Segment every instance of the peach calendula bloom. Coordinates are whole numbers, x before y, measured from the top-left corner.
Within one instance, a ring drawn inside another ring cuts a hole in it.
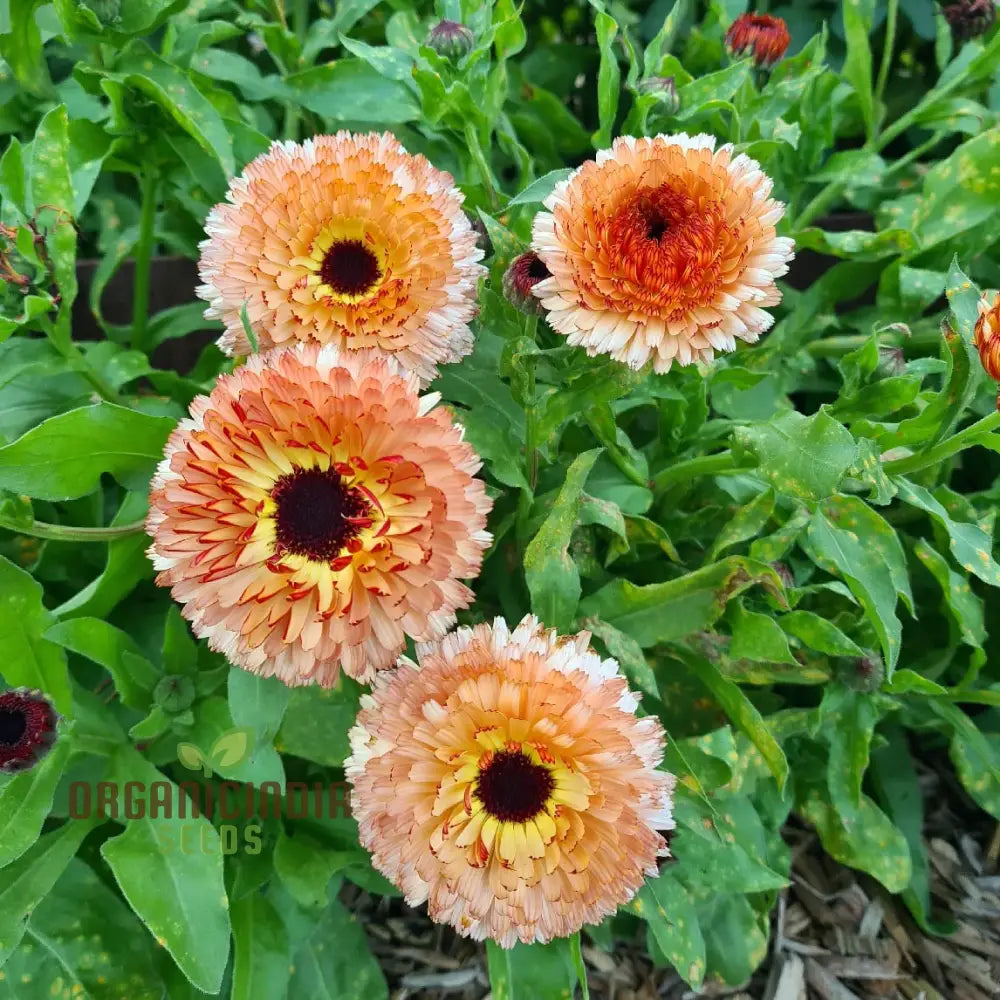
[[[503,946],[562,937],[601,920],[635,895],[646,877],[657,875],[657,858],[670,855],[660,831],[672,829],[673,776],[657,769],[663,758],[664,732],[655,717],[636,719],[637,696],[631,693],[614,660],[603,660],[589,649],[589,633],[560,638],[529,615],[511,632],[503,620],[458,630],[441,641],[417,646],[418,665],[403,657],[397,669],[378,676],[350,734],[352,754],[345,764],[362,843],[373,855],[373,865],[403,891],[410,906],[427,902],[430,916],[477,940],[490,938]]]
[[[712,360],[715,351],[734,351],[737,339],[754,344],[774,320],[765,308],[781,302],[775,279],[786,273],[793,254],[793,240],[776,236],[775,226],[784,213],[784,204],[770,198],[772,183],[755,161],[726,145],[715,151],[715,137],[678,135],[642,139],[622,137],[557,185],[534,222],[532,246],[553,275],[531,289],[548,312],[549,325],[592,355],[606,354],[637,369],[652,360],[655,372],[668,372],[672,365]]]
[[[434,393],[419,397],[417,376],[373,351],[342,351],[334,346],[302,345],[252,357],[232,374],[220,377],[210,396],[199,396],[168,442],[165,457],[153,480],[147,529],[153,540],[149,551],[162,586],[169,586],[196,633],[238,666],[292,685],[333,685],[341,666],[352,678],[369,682],[376,671],[392,664],[404,647],[406,634],[420,641],[440,637],[455,623],[455,609],[468,606],[474,594],[458,580],[476,576],[491,536],[484,529],[491,503],[475,474],[482,464]]]
[[[974,339],[983,367],[989,376],[995,380],[1000,382],[1000,293],[996,293],[991,301],[985,294],[980,299],[978,305],[979,316],[976,323]]]
[[[437,170],[424,156],[409,154],[390,133],[358,135],[341,132],[298,142],[276,142],[231,183],[226,202],[214,207],[206,220],[207,240],[201,244],[199,295],[211,304],[204,314],[226,324],[219,346],[230,355],[246,355],[251,351],[240,316],[244,306],[262,350],[299,341],[337,344],[350,349],[372,348],[393,355],[426,383],[437,374],[436,364],[456,361],[473,350],[468,322],[475,316],[478,279],[485,273],[475,234],[462,210],[463,199],[450,174]]]
[[[770,68],[782,59],[791,41],[791,37],[786,24],[782,18],[766,14],[746,13],[739,16],[728,29],[725,40],[727,51],[734,56],[749,54],[758,68]]]

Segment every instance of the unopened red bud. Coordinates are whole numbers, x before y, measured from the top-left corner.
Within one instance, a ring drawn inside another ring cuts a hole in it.
[[[980,300],[978,306],[979,314],[975,329],[974,340],[983,367],[993,380],[1000,382],[1000,293],[996,293],[991,303],[984,295]]]
[[[942,13],[950,27],[954,38],[960,43],[984,34],[992,25],[996,18],[996,6],[994,0],[965,0],[961,2],[947,4],[942,7]]]
[[[520,255],[512,261],[503,276],[503,289],[508,300],[517,308],[530,315],[542,315],[543,309],[540,301],[533,293],[534,287],[551,275],[546,265],[536,253],[530,251]]]
[[[765,14],[747,13],[742,15],[730,26],[725,39],[727,51],[733,56],[751,55],[757,68],[769,68],[779,62],[786,52],[791,40],[787,27],[783,19]]]

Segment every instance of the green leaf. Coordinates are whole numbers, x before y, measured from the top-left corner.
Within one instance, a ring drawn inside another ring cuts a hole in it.
[[[292,690],[276,678],[261,677],[234,666],[229,673],[228,684],[229,707],[234,723],[241,727],[247,727],[255,733],[257,743],[271,740],[278,730],[292,694]]]
[[[902,892],[902,897],[922,928],[932,933],[950,933],[955,929],[952,921],[948,926],[931,922],[930,866],[923,838],[924,821],[923,796],[904,731],[897,725],[880,733],[887,738],[872,754],[871,769],[878,796],[891,819],[902,832],[908,844],[911,860],[911,876],[908,887]]]
[[[994,587],[1000,587],[1000,566],[992,557],[992,539],[977,525],[954,521],[943,506],[928,490],[900,477],[897,481],[900,498],[909,504],[925,511],[943,528],[948,535],[951,551],[957,562],[968,572]]]
[[[831,656],[863,656],[865,651],[827,619],[812,612],[801,610],[796,610],[781,616],[778,620],[779,626],[788,634],[796,637],[809,648]]]
[[[842,824],[832,803],[826,800],[818,787],[812,787],[799,804],[799,810],[806,819],[815,826],[825,850],[842,864],[867,872],[893,893],[902,892],[909,884],[912,870],[909,849],[904,836],[869,797],[862,795],[854,820],[849,829]]]
[[[67,737],[63,736],[58,739],[47,757],[33,768],[16,775],[0,787],[0,869],[19,858],[37,841],[43,825],[51,809],[56,788],[63,774],[72,747]]]
[[[141,581],[153,575],[152,565],[146,554],[150,539],[142,533],[113,540],[108,544],[105,568],[94,580],[57,608],[54,613],[60,618],[79,615],[103,618]],[[142,517],[147,509],[147,491],[128,493],[111,522],[112,527],[127,524]]]
[[[416,120],[420,114],[420,107],[411,89],[403,83],[383,76],[363,59],[349,58],[308,69],[287,77],[285,83],[297,100],[305,107],[329,120],[370,124],[397,124]]]
[[[631,637],[644,648],[684,637],[707,627],[722,615],[729,600],[754,584],[761,584],[772,593],[781,595],[782,587],[780,579],[771,567],[759,561],[733,556],[672,580],[640,586],[624,579],[616,579],[580,602],[578,612],[579,618],[596,617]]]
[[[345,867],[344,852],[333,850],[313,837],[297,832],[295,837],[281,831],[274,852],[274,870],[292,897],[302,906],[313,909],[324,906],[328,897],[328,887],[334,875]]]
[[[602,449],[594,449],[577,456],[567,471],[565,480],[547,518],[525,550],[524,561],[525,576],[531,596],[531,606],[542,622],[550,627],[566,631],[572,626],[581,591],[579,571],[568,552],[572,532],[577,520],[582,493],[588,475]]]
[[[647,922],[649,933],[664,956],[691,987],[697,989],[703,981],[706,971],[705,945],[694,904],[687,890],[678,880],[673,871],[666,870],[655,879],[648,879],[628,908]]]
[[[768,422],[738,428],[734,433],[734,445],[755,454],[760,463],[759,472],[778,492],[805,499],[822,499],[834,494],[847,471],[854,463],[857,455],[857,445],[849,431],[830,416],[826,407],[821,407],[819,411],[808,417],[794,411],[785,412]]]
[[[94,820],[70,820],[61,827],[43,836],[25,853],[3,870],[4,883],[0,890],[0,968],[23,939],[30,915],[53,888],[72,860],[86,835],[96,826],[98,821]]]
[[[950,611],[962,641],[975,650],[974,655],[984,663],[985,657],[982,647],[986,640],[983,602],[972,590],[967,577],[953,571],[946,560],[922,538],[914,544],[914,553],[937,580],[943,591],[946,606]]]
[[[775,502],[775,493],[769,487],[730,517],[720,531],[709,553],[708,561],[715,561],[725,549],[748,539],[757,537],[769,520],[774,510]]]
[[[73,859],[50,893],[30,915],[22,943],[5,964],[0,982],[0,996],[7,1000],[73,995],[80,1000],[161,1000],[167,993],[157,969],[152,944],[143,939],[141,926],[116,894],[81,860]],[[64,986],[57,994],[51,988],[59,984]],[[35,984],[29,992],[24,983]]]
[[[569,939],[559,939],[546,944],[516,944],[510,949],[502,949],[492,941],[487,941],[487,961],[493,1000],[572,1000],[576,993],[577,978]]]
[[[789,664],[798,667],[799,663],[792,654],[788,641],[777,622],[771,616],[746,610],[738,600],[733,606],[731,617],[732,625],[732,640],[729,651],[731,658]]]
[[[829,686],[826,691],[819,711],[820,731],[828,744],[827,780],[831,801],[843,826],[850,830],[858,816],[861,805],[863,779],[868,766],[874,727],[879,718],[879,714],[870,696],[841,686]]]
[[[815,563],[827,572],[842,577],[863,608],[881,643],[889,677],[898,660],[902,627],[895,610],[898,594],[913,608],[904,553],[895,531],[876,513],[857,497],[839,497],[820,506],[811,520],[803,546]]]
[[[633,638],[599,619],[587,618],[580,623],[601,640],[604,644],[609,654],[618,661],[631,686],[655,697],[660,697],[655,675],[644,654],[641,647]]]
[[[613,17],[598,8],[595,19],[595,26],[600,57],[597,84],[597,101],[600,127],[592,138],[595,148],[602,149],[610,146],[614,122],[618,107],[621,74],[614,46],[614,41],[618,32],[618,26]],[[593,1],[592,6],[598,7]]]
[[[323,689],[312,687],[295,688],[292,692],[275,745],[280,752],[297,756],[322,764],[339,767],[350,752],[348,733],[358,713],[362,689],[357,683],[341,674],[334,689]]]
[[[52,624],[43,637],[104,667],[111,673],[116,689],[124,704],[142,711],[149,709],[152,693],[161,675],[159,671],[143,654],[141,649],[127,633],[97,618],[81,617]]]
[[[677,654],[705,686],[720,705],[734,725],[747,736],[763,757],[770,771],[777,781],[779,788],[783,788],[788,776],[788,763],[784,753],[778,744],[759,711],[735,683],[723,675],[711,661],[688,651],[682,651]]]
[[[47,113],[39,124],[33,141],[30,171],[30,188],[36,214],[41,214],[45,230],[45,242],[52,265],[54,279],[60,293],[60,306],[56,329],[58,341],[65,343],[70,339],[70,309],[77,293],[76,265],[77,239],[74,217],[75,198],[70,167],[69,123],[66,106],[60,105]]]
[[[338,901],[332,900],[315,926],[312,935],[295,955],[288,993],[290,997],[342,1000],[388,1000],[388,988],[378,963],[370,952],[364,931],[354,915],[350,914]]]
[[[243,782],[259,786],[266,782],[275,782],[283,789],[285,785],[285,775],[281,759],[266,734],[259,734],[253,728],[235,727],[226,699],[212,695],[193,705],[193,726],[186,735],[205,752],[207,765],[216,773],[229,780]]]
[[[155,54],[146,43],[137,40],[130,43],[117,59],[114,72],[106,75],[145,95],[161,107],[204,151],[217,159],[226,177],[231,177],[236,171],[231,134],[222,117],[213,104],[197,87],[190,76]]]
[[[929,709],[942,719],[951,732],[950,754],[959,778],[966,790],[979,806],[1000,821],[1000,740],[995,733],[985,734],[978,728],[973,720],[958,706],[938,699],[932,699],[927,702]]]
[[[145,816],[127,821],[125,832],[101,845],[101,854],[110,867],[125,898],[195,987],[209,993],[219,992],[229,956],[230,924],[223,874],[223,861],[218,833],[205,817],[181,819],[179,798],[183,793],[151,764],[130,748],[122,750],[114,760],[114,777],[120,786],[129,781],[140,783],[147,795],[155,782],[167,784],[172,805],[171,818]]]
[[[509,201],[507,207],[510,208],[518,205],[542,203],[546,200],[558,184],[567,179],[573,171],[569,168],[560,168],[547,173],[530,184],[516,196]]]
[[[874,135],[876,111],[873,89],[870,38],[874,6],[874,0],[845,0],[842,7],[847,48],[847,55],[842,73],[857,95],[868,139],[872,139]]]
[[[750,60],[740,60],[720,70],[700,76],[680,86],[678,90],[681,111],[679,116],[682,120],[695,116],[701,112],[704,105],[711,101],[729,101],[749,78]]]
[[[42,605],[43,589],[29,574],[5,558],[0,556],[0,635],[0,673],[10,686],[39,689],[51,698],[58,711],[67,716],[72,714],[70,690],[65,653],[59,646],[43,637],[54,616]]]
[[[280,916],[268,899],[259,893],[252,893],[231,904],[231,915],[234,943],[233,982],[231,1000],[284,1000],[287,993],[291,958],[288,934]]]
[[[43,50],[43,44],[36,18],[36,9],[44,4],[44,0],[10,0],[4,26],[7,30],[0,34],[0,54],[9,66],[15,80],[31,94],[39,96],[47,95],[53,90]]]
[[[49,418],[0,450],[0,488],[46,500],[69,500],[94,492],[103,473],[111,473],[125,488],[138,490],[146,487],[157,462],[162,458],[164,445],[175,424],[170,418],[153,416],[102,401]]]
[[[767,955],[767,935],[761,925],[767,926],[745,896],[728,893],[714,892],[698,906],[698,918],[704,933],[707,963],[726,983],[736,986],[745,983]]]

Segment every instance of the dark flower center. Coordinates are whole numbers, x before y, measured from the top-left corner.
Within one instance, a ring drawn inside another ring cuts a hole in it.
[[[525,822],[541,812],[554,788],[555,782],[549,769],[533,762],[523,751],[502,751],[496,753],[479,775],[478,782],[474,793],[489,814],[500,821]]]
[[[328,250],[320,268],[320,276],[323,282],[332,288],[337,294],[355,296],[360,295],[372,289],[381,277],[382,271],[376,254],[360,240],[344,240],[334,242]]]
[[[14,746],[21,740],[27,729],[27,721],[23,712],[16,710],[0,709],[0,743],[9,746]]]
[[[370,525],[370,506],[359,490],[345,487],[340,475],[332,468],[327,470],[299,468],[279,478],[270,495],[276,504],[276,531],[278,545],[282,550],[320,562],[334,559],[362,528]]]
[[[551,276],[551,273],[541,258],[533,254],[530,259],[528,266],[528,275],[536,283]]]

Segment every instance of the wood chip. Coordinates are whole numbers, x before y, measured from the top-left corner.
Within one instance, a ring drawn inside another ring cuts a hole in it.
[[[809,984],[823,1000],[861,1000],[856,994],[841,983],[814,959],[806,957],[805,961],[806,977]]]

